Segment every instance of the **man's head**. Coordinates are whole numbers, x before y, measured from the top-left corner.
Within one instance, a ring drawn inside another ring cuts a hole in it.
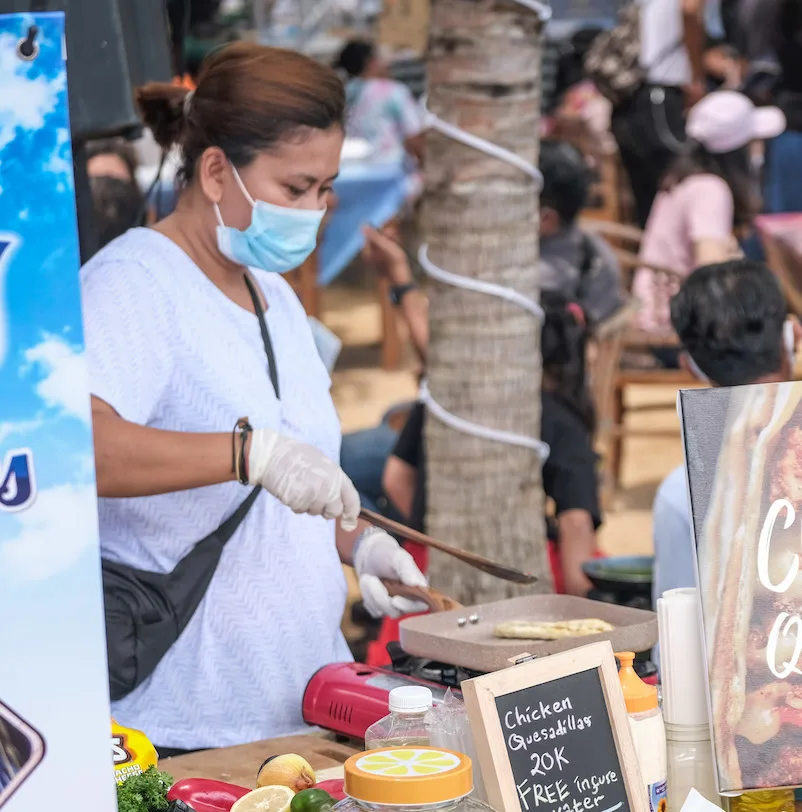
[[[684,350],[700,370],[715,385],[730,386],[787,380],[792,376],[791,363],[784,339],[784,326],[787,315],[787,305],[777,279],[763,263],[739,259],[700,267],[689,276],[671,302],[671,321]],[[691,371],[693,366],[685,356],[682,363]]]
[[[540,156],[540,170],[543,176],[543,187],[540,197],[541,214],[540,219],[540,235],[544,237],[551,236],[572,225],[587,202],[589,187],[589,169],[581,152],[567,142],[546,140],[542,142]]]

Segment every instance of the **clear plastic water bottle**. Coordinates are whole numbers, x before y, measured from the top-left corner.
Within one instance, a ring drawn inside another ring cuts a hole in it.
[[[369,727],[365,735],[366,749],[370,750],[401,746],[429,746],[430,741],[426,726],[426,717],[434,704],[431,690],[424,686],[405,686],[391,690],[389,697],[389,714]]]

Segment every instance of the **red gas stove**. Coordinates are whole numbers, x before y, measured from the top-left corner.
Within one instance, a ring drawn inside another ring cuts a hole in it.
[[[389,694],[393,688],[411,685],[423,685],[431,689],[435,705],[443,702],[448,687],[416,677],[357,663],[339,663],[323,667],[311,679],[306,689],[303,700],[303,717],[307,724],[323,728],[349,738],[363,739],[367,728],[388,714]]]
[[[442,703],[449,687],[456,696],[461,697],[459,686],[463,680],[479,676],[478,672],[421,659],[406,654],[397,643],[388,647],[393,663],[392,667],[387,669],[373,667],[358,663],[337,663],[322,667],[310,681],[303,697],[303,718],[307,724],[325,729],[347,738],[364,739],[366,729],[389,713],[389,693],[393,688],[411,685],[423,685],[431,689],[435,705]],[[645,661],[635,661],[636,670],[645,681],[657,683],[656,669],[652,663]]]

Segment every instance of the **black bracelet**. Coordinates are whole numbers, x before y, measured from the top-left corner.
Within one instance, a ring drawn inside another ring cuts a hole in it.
[[[243,485],[249,485],[249,480],[247,466],[247,462],[246,449],[248,436],[253,432],[253,428],[247,417],[239,419],[238,426],[240,433],[239,482]]]
[[[232,467],[231,472],[237,476],[237,462],[238,458],[236,444],[237,437],[237,433],[240,423],[239,419],[235,424],[235,425],[232,431]]]
[[[395,285],[390,288],[389,295],[392,305],[398,307],[407,293],[418,288],[417,282],[412,281],[408,283],[400,285]]]

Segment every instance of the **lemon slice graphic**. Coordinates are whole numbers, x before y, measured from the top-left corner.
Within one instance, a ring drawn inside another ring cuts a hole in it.
[[[460,766],[460,759],[455,755],[449,753],[410,749],[384,751],[379,754],[365,756],[357,761],[356,767],[360,770],[371,775],[394,777],[408,777],[434,775],[446,772]]]

